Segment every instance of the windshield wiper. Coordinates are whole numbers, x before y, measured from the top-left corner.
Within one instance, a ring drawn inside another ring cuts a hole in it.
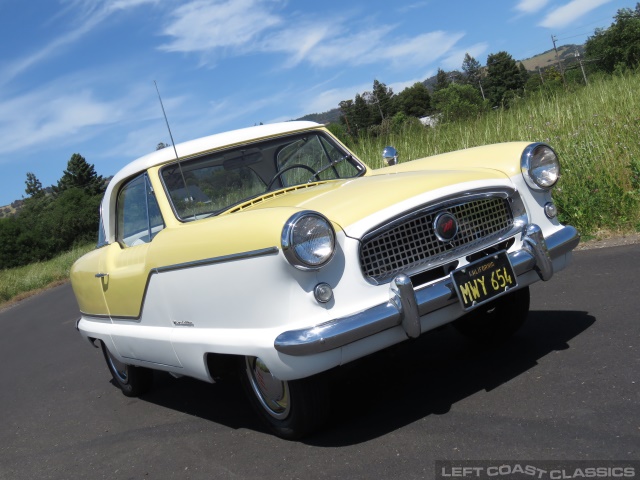
[[[329,169],[334,167],[338,164],[344,162],[342,161],[353,159],[352,155],[348,154],[336,160],[329,163],[329,164],[315,172],[313,176],[311,176],[307,182],[307,183],[311,183],[315,177],[318,181],[320,181],[319,175],[323,172]]]

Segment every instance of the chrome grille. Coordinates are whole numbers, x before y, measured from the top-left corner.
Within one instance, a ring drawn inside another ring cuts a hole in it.
[[[480,244],[484,244],[511,230],[514,223],[514,218],[508,199],[495,197],[474,200],[461,203],[453,203],[447,206],[421,210],[376,230],[373,234],[365,235],[360,250],[360,261],[363,274],[379,283],[391,278],[399,272],[413,273],[426,264],[433,263],[434,257],[442,262],[459,252]],[[458,233],[449,243],[441,242],[436,236],[433,225],[437,215],[445,210],[455,216],[458,222]]]

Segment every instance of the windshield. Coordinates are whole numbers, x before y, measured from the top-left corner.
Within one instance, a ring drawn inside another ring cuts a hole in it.
[[[306,183],[358,176],[365,172],[364,166],[355,159],[329,136],[321,132],[313,131],[259,142],[213,153],[196,159],[169,164],[161,169],[161,176],[174,210],[179,219],[188,221],[220,213],[235,205],[272,191]]]

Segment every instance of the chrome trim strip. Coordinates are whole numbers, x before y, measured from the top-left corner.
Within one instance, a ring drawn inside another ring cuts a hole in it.
[[[200,260],[165,266],[152,269],[150,274],[157,273],[163,273],[178,270],[191,268],[222,263],[239,260],[269,255],[277,254],[279,250],[276,246],[262,249],[216,257]]]
[[[476,200],[489,199],[493,197],[506,198],[519,198],[516,189],[506,187],[502,188],[496,188],[494,187],[475,190],[471,192],[452,194],[433,203],[425,204],[409,212],[405,212],[396,217],[384,222],[366,233],[362,238],[362,242],[378,235],[388,229],[405,222],[414,217],[419,216],[427,212],[448,208],[452,206],[465,203]],[[517,215],[514,211],[514,222]]]
[[[420,332],[419,317],[458,302],[450,276],[419,290],[413,290],[410,280],[401,274],[393,279],[390,290],[391,300],[387,303],[378,305],[352,315],[332,320],[312,327],[284,332],[275,339],[274,346],[279,352],[290,355],[299,356],[315,354],[338,348],[396,326],[402,325],[407,335],[412,338],[416,333],[416,320],[418,336]],[[580,236],[573,226],[566,226],[546,239],[547,252],[550,258],[557,258],[571,251],[579,242]],[[526,248],[508,254],[516,275],[522,275],[537,267],[537,255]],[[528,240],[527,231],[536,232],[537,225],[527,225],[523,230],[523,234]],[[542,243],[539,248],[544,248]]]

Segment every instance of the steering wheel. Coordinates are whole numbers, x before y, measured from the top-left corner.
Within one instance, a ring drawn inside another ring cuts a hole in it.
[[[267,191],[269,191],[273,185],[275,181],[281,177],[281,175],[288,171],[296,168],[300,168],[305,169],[309,171],[313,174],[309,181],[314,178],[318,176],[318,172],[317,172],[312,168],[306,165],[302,164],[294,164],[284,168],[276,173],[269,182],[266,188]]]

